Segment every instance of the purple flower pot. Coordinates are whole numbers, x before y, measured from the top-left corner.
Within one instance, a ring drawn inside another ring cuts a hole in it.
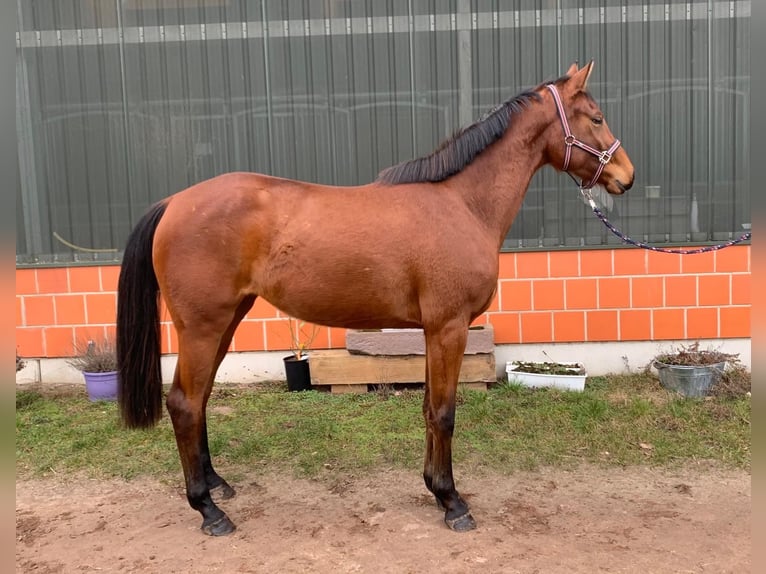
[[[116,401],[118,389],[118,371],[95,373],[82,372],[85,378],[86,388],[90,401]]]

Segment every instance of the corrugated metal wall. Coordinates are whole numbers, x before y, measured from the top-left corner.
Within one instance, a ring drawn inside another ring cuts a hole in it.
[[[615,202],[610,218],[635,238],[659,242],[701,242],[736,237],[749,222],[748,135],[750,70],[749,39],[750,1],[638,2],[623,0],[315,0],[18,0],[19,28],[17,40],[17,119],[21,177],[17,195],[17,262],[21,264],[117,259],[130,228],[150,203],[206,178],[231,170],[247,170],[337,185],[369,182],[385,166],[430,152],[448,135],[517,92],[562,74],[573,60],[597,60],[590,87],[637,168],[636,188]],[[507,248],[525,248],[617,244],[579,199],[571,181],[548,168],[536,176],[506,243]]]

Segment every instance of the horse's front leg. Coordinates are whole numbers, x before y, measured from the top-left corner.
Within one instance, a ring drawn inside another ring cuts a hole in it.
[[[456,322],[438,329],[432,330],[426,329],[427,390],[424,405],[424,412],[427,428],[426,435],[427,439],[426,458],[424,469],[424,478],[427,486],[434,494],[438,502],[445,509],[445,523],[454,531],[465,531],[473,529],[476,525],[467,505],[455,488],[452,467],[451,443],[454,430],[457,384],[467,337],[467,325],[461,322]]]
[[[425,423],[426,439],[423,476],[426,487],[432,493],[434,493],[433,482],[434,471],[433,456],[433,445],[434,437],[432,429],[430,411],[430,390],[428,363],[426,360],[425,389],[423,404],[423,414]],[[435,496],[436,502],[440,510],[446,510],[437,496]]]

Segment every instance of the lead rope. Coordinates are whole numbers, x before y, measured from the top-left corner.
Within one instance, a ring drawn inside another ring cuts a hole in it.
[[[694,254],[714,251],[746,241],[751,238],[751,233],[747,232],[739,238],[721,244],[694,249],[676,249],[656,247],[630,238],[618,230],[606,217],[597,206],[591,194],[591,189],[596,183],[604,168],[620,145],[620,140],[616,139],[607,150],[600,151],[580,141],[572,134],[560,96],[554,84],[546,84],[553,97],[565,136],[564,141],[566,147],[562,170],[570,176],[578,186],[581,194],[590,205],[594,213],[604,224],[609,230],[627,244],[657,252],[679,254]],[[578,182],[574,175],[568,171],[571,156],[572,146],[576,146],[598,157],[599,161],[598,169],[587,185],[584,180]]]
[[[653,251],[665,253],[680,254],[684,255],[689,254],[696,254],[714,251],[740,243],[751,239],[751,232],[746,233],[740,237],[720,244],[693,249],[676,249],[657,247],[632,239],[621,232],[611,223],[597,206],[592,196],[590,189],[580,188],[580,193],[590,205],[594,213],[612,233],[628,244]]]

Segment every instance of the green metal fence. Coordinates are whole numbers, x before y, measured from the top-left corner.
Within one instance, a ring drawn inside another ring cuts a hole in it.
[[[750,222],[749,159],[750,1],[665,2],[536,0],[497,1],[353,0],[18,0],[17,69],[17,126],[21,176],[17,192],[17,265],[117,260],[130,228],[150,203],[201,180],[229,171],[246,170],[343,186],[371,181],[383,167],[430,152],[447,136],[508,97],[564,72],[572,61],[597,61],[590,87],[638,170],[635,188],[613,202],[609,218],[635,238],[661,243],[701,243],[737,237]],[[546,167],[533,180],[522,210],[505,241],[508,249],[591,247],[619,244],[590,213],[569,179]]]

